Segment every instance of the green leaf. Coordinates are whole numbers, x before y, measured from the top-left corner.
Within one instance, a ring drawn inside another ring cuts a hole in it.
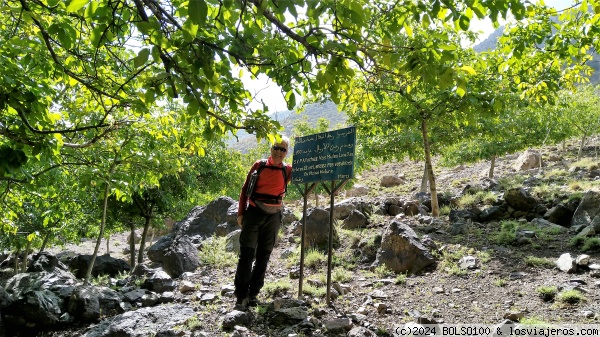
[[[134,59],[134,67],[138,68],[144,65],[148,60],[150,54],[150,50],[146,48],[143,48]]]
[[[204,0],[189,0],[188,7],[188,13],[189,17],[192,22],[202,26],[206,23],[208,12],[208,7]]]
[[[68,49],[70,49],[72,45],[72,40],[70,35],[69,32],[63,29],[59,29],[58,32],[58,39],[63,47],[63,48]]]
[[[471,75],[476,75],[476,71],[472,68],[473,67],[467,66],[466,65],[459,68],[459,69],[466,72]]]
[[[466,93],[466,81],[463,79],[459,78],[458,80],[457,78],[457,84],[456,93],[461,97],[463,97]]]
[[[90,2],[90,0],[72,0],[66,8],[67,12],[76,12],[82,8]]]

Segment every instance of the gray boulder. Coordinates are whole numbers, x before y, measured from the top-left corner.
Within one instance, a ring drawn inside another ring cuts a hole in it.
[[[415,232],[407,225],[394,220],[383,234],[381,246],[378,252],[374,265],[384,265],[391,270],[397,273],[417,273],[435,262],[434,258],[419,240]]]
[[[350,214],[343,222],[343,227],[346,229],[357,229],[367,227],[368,223],[368,220],[366,216],[361,212],[357,210],[353,210]]]
[[[513,166],[516,171],[531,170],[530,169],[538,168],[542,166],[541,154],[537,151],[529,149],[519,156]]]
[[[571,221],[571,226],[592,226],[596,232],[600,232],[600,193],[595,191],[589,191],[585,193],[574,214]]]
[[[562,204],[558,204],[550,209],[545,213],[543,217],[547,220],[551,222],[568,228],[571,224],[571,220],[575,212],[571,210],[566,206]]]
[[[100,304],[97,291],[94,287],[87,287],[77,287],[71,296],[68,302],[68,312],[74,317],[83,322],[98,322],[100,318]]]
[[[523,188],[514,188],[506,191],[504,195],[504,199],[509,206],[518,211],[528,212],[534,209],[538,203],[536,199]]]
[[[229,197],[221,197],[204,206],[198,206],[192,209],[182,221],[175,223],[173,230],[180,236],[186,235],[191,238],[200,237],[200,241],[211,236],[216,233],[218,226],[222,236],[238,228],[237,221],[237,202]]]
[[[145,280],[142,286],[145,289],[159,293],[169,291],[173,291],[176,287],[176,283],[165,271],[158,269],[149,275]]]
[[[327,247],[329,240],[330,212],[320,208],[311,208],[307,213],[305,235],[305,246],[320,247]],[[337,233],[334,226],[333,231],[333,237],[332,239],[335,246],[339,243]],[[294,232],[297,236],[301,234],[302,226],[302,221],[300,221]]]
[[[130,269],[129,265],[125,260],[112,257],[107,254],[100,255],[95,258],[94,265],[92,269],[92,276],[108,275],[112,277],[116,276],[122,273],[128,272]],[[92,260],[92,255],[78,255],[69,261],[69,269],[74,272],[75,276],[79,278],[85,278],[89,266]]]
[[[200,262],[197,249],[188,236],[182,236],[174,239],[169,248],[166,250],[162,260],[164,271],[173,278],[176,278],[186,272],[193,272],[200,266]]]
[[[170,336],[172,331],[178,326],[181,326],[189,317],[193,317],[196,314],[191,306],[181,305],[169,305],[153,307],[146,307],[133,311],[129,311],[117,316],[106,319],[92,327],[83,334],[83,337],[141,337],[165,335]]]

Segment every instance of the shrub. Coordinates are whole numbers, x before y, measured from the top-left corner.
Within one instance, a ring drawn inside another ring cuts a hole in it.
[[[496,243],[502,245],[511,245],[516,241],[516,237],[518,228],[518,223],[515,221],[502,221],[500,224],[500,231],[492,236],[492,240]]]
[[[339,267],[333,269],[332,274],[332,280],[335,282],[341,283],[345,283],[351,281],[353,278],[353,274],[349,271],[343,268]]]
[[[219,269],[223,269],[235,266],[237,262],[236,254],[226,250],[227,238],[225,237],[218,237],[213,235],[212,237],[204,241],[202,246],[199,251],[199,258],[202,263]]]
[[[309,268],[313,267],[313,268],[318,266],[326,261],[326,257],[324,253],[319,250],[315,248],[310,248],[306,253],[304,261],[304,265]]]
[[[405,274],[399,274],[395,279],[394,283],[397,285],[402,285],[406,284],[407,279],[407,275]]]
[[[572,289],[573,290],[568,290],[558,293],[557,298],[558,301],[563,303],[570,304],[576,304],[582,302],[586,300],[585,296],[580,292],[576,290]]]
[[[545,301],[552,301],[555,297],[558,292],[557,287],[555,286],[541,286],[536,289],[536,290],[540,297]]]

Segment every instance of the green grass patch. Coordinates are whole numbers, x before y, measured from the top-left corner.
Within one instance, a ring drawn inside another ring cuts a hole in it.
[[[306,253],[304,260],[304,263],[305,267],[311,268],[315,268],[322,264],[326,263],[326,258],[325,253],[315,248],[310,248]]]
[[[600,238],[594,237],[587,237],[577,236],[570,239],[568,244],[570,247],[577,248],[584,252],[595,251],[600,250]]]
[[[304,284],[306,285],[303,285],[302,293],[310,296],[315,297],[321,298],[326,296],[327,292],[326,286],[324,286],[320,287],[309,284]]]
[[[558,292],[558,290],[556,286],[541,286],[536,289],[536,291],[541,298],[545,301],[553,301],[556,296]]]
[[[501,279],[496,279],[493,284],[499,287],[503,287],[507,285],[508,283],[507,279],[503,278],[499,278]]]
[[[283,295],[287,293],[291,288],[291,284],[289,280],[277,280],[279,281],[271,282],[267,282],[262,289],[262,292],[266,295],[270,297],[275,297]]]
[[[394,281],[394,284],[398,285],[402,285],[406,284],[407,280],[407,274],[400,274],[398,275],[397,275]]]
[[[547,269],[551,269],[555,267],[555,262],[547,258],[538,257],[532,256],[528,256],[524,258],[524,263],[529,266],[534,267]]]
[[[332,274],[332,280],[335,282],[341,283],[345,283],[349,282],[353,280],[354,276],[352,272],[347,270],[341,267],[337,267],[333,269]]]
[[[513,188],[521,187],[526,178],[524,177],[526,176],[518,175],[514,175],[510,176],[504,176],[498,179],[498,184],[501,190],[507,190]]]
[[[571,305],[580,303],[586,300],[585,296],[580,292],[576,290],[572,289],[573,290],[569,290],[563,291],[557,294],[556,299],[558,302],[566,304],[571,304]]]

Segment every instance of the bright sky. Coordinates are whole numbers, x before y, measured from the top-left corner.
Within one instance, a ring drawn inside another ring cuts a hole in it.
[[[269,81],[266,76],[262,76],[255,80],[250,79],[248,75],[243,78],[244,83],[250,90],[251,94],[255,95],[257,102],[252,104],[251,107],[255,108],[259,108],[263,107],[260,103],[261,99],[268,106],[271,113],[275,112],[288,110],[284,97],[278,86]],[[472,30],[481,32],[481,36],[480,41],[482,41],[490,34],[494,31],[493,27],[490,20],[479,20],[475,19],[470,26]],[[545,0],[544,3],[548,6],[554,7],[558,10],[561,10],[574,4],[575,0]]]

